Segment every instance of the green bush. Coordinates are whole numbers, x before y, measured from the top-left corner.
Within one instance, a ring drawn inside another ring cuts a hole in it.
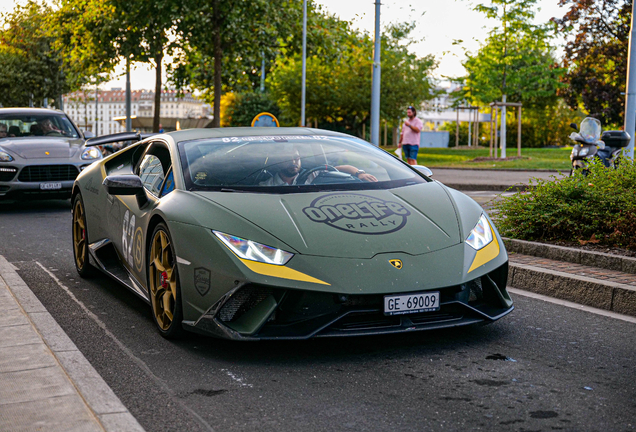
[[[531,190],[508,197],[494,205],[494,218],[501,235],[513,238],[538,241],[564,241],[593,240],[605,245],[636,249],[636,166],[633,162],[623,160],[617,170],[609,169],[597,162],[591,163],[587,177],[580,171],[573,176],[549,181],[535,179]]]
[[[277,117],[280,115],[280,110],[274,101],[272,101],[267,93],[255,92],[247,92],[236,95],[233,103],[228,109],[227,115],[230,119],[229,126],[234,127],[247,126],[251,126],[251,123],[255,116],[263,112],[268,112]]]

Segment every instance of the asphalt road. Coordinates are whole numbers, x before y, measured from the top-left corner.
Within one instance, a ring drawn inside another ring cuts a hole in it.
[[[516,311],[492,325],[403,335],[349,339],[321,339],[299,342],[236,343],[193,335],[178,343],[163,340],[154,329],[148,306],[121,286],[102,275],[86,281],[77,276],[72,259],[70,202],[51,201],[34,204],[0,204],[0,254],[18,267],[21,276],[134,416],[149,431],[347,431],[435,431],[498,430],[525,431],[627,431],[636,429],[636,324],[515,295]]]

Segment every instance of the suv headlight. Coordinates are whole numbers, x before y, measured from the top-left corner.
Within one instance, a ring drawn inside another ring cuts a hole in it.
[[[466,243],[476,250],[479,250],[483,248],[493,241],[493,233],[489,223],[487,219],[483,213],[478,222],[469,235],[466,240]]]
[[[0,150],[0,162],[10,162],[14,160],[14,159],[11,155],[6,152]]]
[[[99,149],[95,147],[89,147],[84,150],[81,156],[81,159],[86,160],[101,159],[102,155]]]
[[[235,254],[242,259],[277,265],[284,265],[292,258],[294,254],[275,248],[238,237],[213,230],[213,233]]]

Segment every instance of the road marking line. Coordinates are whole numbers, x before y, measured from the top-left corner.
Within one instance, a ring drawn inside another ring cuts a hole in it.
[[[632,323],[636,323],[636,317],[632,317],[627,315],[618,314],[618,313],[583,305],[568,301],[542,295],[510,287],[506,287],[508,291],[514,294],[532,298],[567,307],[592,313],[599,315]]]
[[[105,333],[108,337],[112,339],[119,348],[127,355],[162,389],[171,396],[174,402],[194,417],[205,427],[210,431],[214,432],[214,430],[203,418],[190,408],[179,401],[175,394],[168,386],[168,385],[152,372],[145,362],[139,358],[110,331],[102,320],[96,315],[80,300],[58,279],[56,275],[51,272],[40,263],[36,261],[34,262],[51,277],[61,289],[65,291],[73,301],[77,303],[80,307]]]

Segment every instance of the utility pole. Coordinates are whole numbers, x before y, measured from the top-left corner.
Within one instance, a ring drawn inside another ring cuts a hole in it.
[[[127,59],[126,66],[126,92],[125,96],[126,124],[125,122],[126,128],[126,132],[132,132],[131,105],[131,93],[130,70],[130,59]]]
[[[380,92],[381,70],[381,41],[380,18],[380,0],[375,0],[375,40],[373,66],[372,88],[371,109],[371,123],[370,127],[371,131],[371,143],[376,146],[379,146],[380,118]]]
[[[96,84],[96,88],[95,95],[96,95],[95,102],[95,132],[94,130],[95,136],[98,136],[99,125],[98,124],[99,117],[98,116],[98,103],[99,93],[98,84]]]
[[[305,113],[306,91],[306,44],[307,22],[307,0],[303,0],[303,22],[302,45],[302,76],[301,80],[302,84],[301,93],[301,126],[304,127],[305,125]]]
[[[504,3],[503,10],[503,19],[504,41],[503,64],[504,69],[503,72],[502,95],[503,93],[502,99],[503,105],[501,109],[501,127],[500,134],[501,152],[500,157],[505,160],[506,156],[506,87],[506,67],[507,45],[507,34],[506,9],[507,3]]]
[[[632,8],[631,27],[629,44],[628,67],[626,90],[626,105],[624,129],[631,137],[629,145],[624,151],[624,155],[628,158],[633,160],[634,156],[635,137],[634,137],[636,125],[636,38],[636,34],[634,13],[636,12],[636,3],[632,1]]]
[[[261,93],[265,92],[265,56],[264,52],[261,52],[262,59],[261,70],[260,93],[261,91]]]
[[[506,104],[505,106],[506,100],[506,95],[504,94],[502,98],[503,106],[502,104],[500,119],[501,117],[500,136],[500,143],[501,149],[500,158],[505,159],[506,157]]]

